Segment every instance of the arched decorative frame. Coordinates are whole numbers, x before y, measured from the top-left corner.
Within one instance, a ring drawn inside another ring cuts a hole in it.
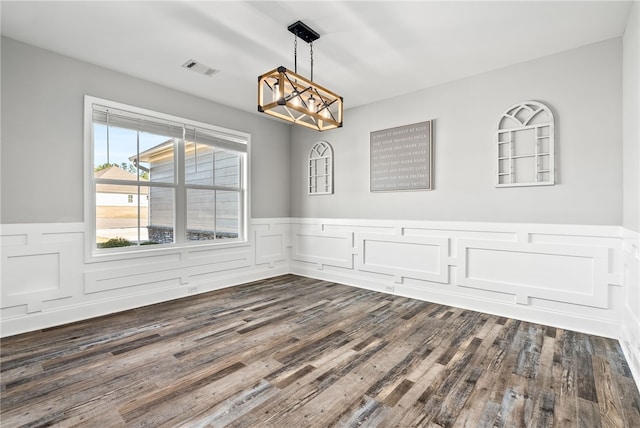
[[[314,144],[310,151],[308,162],[308,195],[333,194],[333,150],[330,144],[324,141]]]
[[[550,109],[543,104],[535,101],[526,101],[509,107],[501,117],[498,123],[497,138],[497,166],[496,187],[555,185],[554,128],[554,118]]]

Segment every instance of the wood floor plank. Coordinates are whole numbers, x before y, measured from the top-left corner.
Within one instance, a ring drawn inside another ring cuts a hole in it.
[[[600,414],[599,409],[597,404],[592,401],[577,397],[577,423],[579,427],[601,428],[603,426],[600,418]]]
[[[153,422],[152,426],[205,426],[209,425],[222,426],[249,411],[262,402],[272,398],[278,393],[277,389],[263,379],[265,375],[279,366],[279,362],[269,359],[256,361],[241,371],[236,371],[217,381],[203,385],[193,394],[181,395],[162,406],[160,412],[153,412],[155,419],[151,422],[148,412],[139,415],[131,425],[148,425]],[[215,401],[216,405],[212,406],[212,401]]]
[[[0,417],[3,426],[118,427],[325,427],[640,427],[640,394],[618,343],[611,339],[341,285],[321,280],[286,275],[204,294],[0,340]]]
[[[321,380],[328,378],[332,381],[331,375],[336,367],[342,366],[355,358],[356,354],[346,345],[325,358],[320,366],[304,374],[297,380],[280,387],[280,394],[268,403],[264,403],[255,408],[253,412],[242,415],[230,425],[239,427],[256,426],[278,426],[277,423],[289,413],[297,410],[304,401],[315,394],[321,386]],[[278,382],[270,382],[276,386]],[[270,374],[264,378],[270,378]]]
[[[491,322],[489,331],[483,332],[481,340],[477,335],[477,339],[482,341],[475,353],[472,369],[477,372],[477,377],[471,379],[470,384],[462,384],[465,394],[458,397],[450,406],[453,406],[458,414],[454,420],[452,425],[459,426],[467,426],[476,424],[486,412],[484,403],[487,397],[495,397],[496,377],[494,372],[487,367],[486,362],[496,350],[494,344],[496,338],[500,332],[502,326]],[[447,396],[447,400],[451,400]]]
[[[564,341],[566,337],[564,330],[558,329],[556,333],[556,339],[553,360],[552,377],[551,381],[552,387],[555,392],[554,426],[577,426],[577,397],[575,391],[575,384],[574,357],[565,357],[565,349]]]
[[[623,426],[624,422],[623,418],[621,414],[622,410],[622,405],[620,401],[620,397],[614,393],[613,388],[614,382],[609,363],[604,358],[597,356],[592,356],[594,378],[596,389],[599,409],[603,427],[616,427]]]

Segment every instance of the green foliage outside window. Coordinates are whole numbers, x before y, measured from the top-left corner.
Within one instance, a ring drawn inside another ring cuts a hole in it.
[[[108,240],[108,241],[101,243],[98,244],[98,248],[106,248],[125,247],[130,246],[133,244],[128,240],[124,238],[118,237],[117,238],[113,238]]]

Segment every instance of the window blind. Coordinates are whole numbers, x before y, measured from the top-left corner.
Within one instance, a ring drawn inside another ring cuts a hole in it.
[[[93,123],[122,128],[182,139],[199,144],[203,144],[239,152],[247,153],[247,141],[242,137],[225,133],[220,131],[162,119],[99,105],[93,103],[92,110],[92,117]]]

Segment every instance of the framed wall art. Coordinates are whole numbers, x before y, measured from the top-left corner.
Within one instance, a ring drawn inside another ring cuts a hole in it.
[[[432,169],[432,120],[378,131],[370,132],[370,192],[406,191],[433,190]]]

